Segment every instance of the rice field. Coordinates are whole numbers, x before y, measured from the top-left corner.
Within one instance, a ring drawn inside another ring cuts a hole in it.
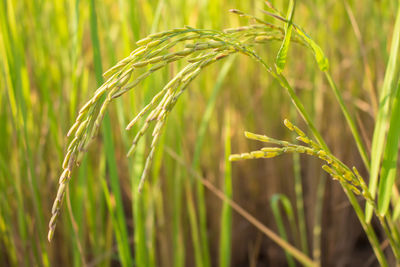
[[[5,0],[0,5],[0,86],[0,154],[0,266],[274,266],[400,266],[400,210],[398,186],[398,153],[400,130],[399,81],[400,1],[339,1],[241,1],[125,0],[113,1],[49,0],[45,1]]]

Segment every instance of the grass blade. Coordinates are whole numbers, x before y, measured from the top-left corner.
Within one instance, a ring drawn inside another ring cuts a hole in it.
[[[378,184],[378,177],[386,139],[387,123],[389,123],[389,112],[396,84],[395,83],[400,63],[399,64],[398,58],[400,42],[400,4],[397,11],[396,21],[393,32],[391,48],[389,59],[386,70],[383,84],[380,96],[379,106],[373,134],[371,153],[371,164],[369,188],[371,194],[375,199],[375,196]],[[373,213],[373,206],[367,203],[366,208],[366,221],[370,223]]]
[[[391,115],[385,150],[382,164],[381,177],[379,181],[378,204],[378,210],[381,216],[383,216],[387,213],[392,194],[392,190],[397,172],[398,146],[399,142],[400,130],[400,89],[399,91],[400,83],[397,88],[396,96],[393,102],[392,107]]]
[[[347,196],[360,222],[362,227],[366,233],[369,241],[371,245],[377,259],[379,263],[382,267],[387,267],[389,266],[382,250],[374,229],[371,224],[366,222],[365,216],[361,207],[358,202],[357,198],[355,196],[352,191],[349,190],[342,185]]]
[[[204,260],[202,256],[202,251],[200,238],[199,233],[199,226],[197,220],[193,191],[191,187],[190,181],[186,179],[184,183],[185,183],[185,193],[186,197],[189,220],[194,251],[196,266],[202,267],[205,266]]]
[[[360,134],[354,121],[351,115],[344,102],[343,96],[337,87],[330,74],[328,70],[324,71],[324,72],[330,86],[333,91],[348,125],[355,141],[359,152],[363,161],[365,165],[368,170],[370,169],[370,166],[366,148],[361,138]]]
[[[16,246],[16,242],[15,237],[12,233],[13,229],[13,225],[10,219],[12,212],[9,203],[9,196],[6,194],[0,194],[0,234],[1,238],[0,241],[6,246],[9,260],[12,266],[18,266],[18,260],[17,255],[18,247]],[[6,167],[7,166],[3,157],[0,153],[0,188],[5,188],[5,184],[8,182],[2,177],[11,177],[11,175]],[[3,133],[1,136],[4,137]]]
[[[228,203],[224,202],[222,209],[220,228],[219,265],[221,267],[230,267],[231,251],[231,245],[232,236],[231,238],[232,224],[232,212],[231,208]],[[229,161],[229,157],[231,153],[231,143],[230,120],[229,111],[227,111],[225,118],[225,157],[224,164],[225,168],[224,183],[224,193],[227,198],[232,199],[233,195],[232,188],[232,173],[231,162]]]
[[[292,234],[295,235],[297,234],[296,226],[293,209],[289,199],[285,195],[279,194],[274,194],[270,200],[270,205],[273,212],[274,218],[277,225],[280,236],[286,241],[288,242],[288,238],[286,232],[285,227],[279,207],[279,203],[281,203],[284,210],[288,218],[291,228]],[[293,258],[289,252],[285,250],[287,260],[289,267],[295,267],[295,262]]]
[[[146,233],[144,221],[145,217],[143,210],[143,196],[138,193],[139,181],[141,180],[137,178],[141,177],[140,176],[144,165],[145,157],[145,142],[139,143],[136,151],[134,157],[133,172],[131,182],[133,198],[132,197],[133,205],[134,223],[135,227],[134,238],[134,243],[136,248],[135,253],[135,259],[137,266],[147,266],[148,262],[148,256],[146,246]]]
[[[178,167],[175,172],[174,178],[175,177],[172,188],[173,188],[173,216],[172,220],[173,227],[172,225],[173,235],[173,249],[174,253],[173,258],[173,262],[175,267],[184,267],[185,259],[185,250],[184,235],[183,235],[181,218],[182,210],[182,199],[183,179],[187,177],[182,177],[182,173],[181,168]],[[180,155],[183,155],[181,144],[179,150]]]
[[[287,58],[287,55],[290,43],[292,32],[293,24],[292,26],[293,15],[294,17],[295,5],[296,1],[294,0],[290,0],[287,15],[287,20],[288,20],[285,25],[285,36],[277,55],[275,62],[276,68],[279,75],[283,70],[285,66]]]
[[[129,246],[128,237],[127,232],[121,192],[119,186],[119,182],[113,142],[112,138],[110,117],[107,112],[104,117],[102,129],[104,140],[105,151],[110,180],[113,196],[115,199],[115,205],[116,209],[115,220],[113,220],[114,227],[117,237],[117,242],[120,259],[123,266],[132,266],[133,262]],[[95,1],[91,0],[90,3],[90,23],[91,37],[93,45],[93,55],[96,79],[98,86],[99,86],[103,83],[102,70],[102,66],[100,50],[100,45],[98,35],[96,10]],[[108,200],[111,196],[108,190],[104,190]],[[113,213],[112,205],[108,204],[110,213]],[[107,187],[106,184],[102,184],[104,189]]]
[[[221,88],[222,88],[222,84],[232,65],[235,57],[231,57],[224,64],[218,76],[211,95],[209,100],[200,125],[196,141],[195,146],[193,157],[192,168],[197,169],[199,165],[201,153],[207,128],[213,112],[218,94]],[[200,225],[199,225],[201,233],[201,241],[203,244],[203,254],[204,253],[208,254],[208,245],[205,245],[204,243],[208,242],[206,237],[207,230],[205,218],[205,208],[204,191],[203,186],[199,183],[196,184],[197,190],[199,213]],[[207,258],[203,259],[207,261]]]
[[[399,198],[395,204],[393,214],[393,221],[396,221],[400,216],[400,200]]]
[[[309,46],[312,49],[314,56],[321,71],[325,71],[329,69],[329,60],[328,60],[320,46],[318,46],[316,42],[307,34],[299,27],[296,25],[293,26],[296,31],[303,39]]]
[[[325,174],[321,172],[317,186],[316,199],[317,202],[314,209],[314,218],[313,223],[314,221],[312,232],[312,245],[313,243],[312,252],[312,256],[314,260],[321,264],[321,245],[322,247],[321,241],[322,231],[321,233],[322,227],[323,207],[324,203],[323,203],[327,179]]]
[[[292,157],[293,159],[293,166],[294,184],[294,188],[296,199],[296,209],[298,221],[299,231],[299,241],[302,252],[308,255],[307,229],[306,224],[304,205],[304,197],[302,179],[301,169],[300,154],[294,153]],[[291,120],[297,124],[296,111],[295,107],[291,106],[290,110]],[[296,140],[294,134],[292,134],[292,141]]]

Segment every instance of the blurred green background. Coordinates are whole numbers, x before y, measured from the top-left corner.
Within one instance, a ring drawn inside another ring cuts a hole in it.
[[[292,137],[282,125],[283,118],[293,117],[293,109],[285,91],[269,77],[263,68],[247,58],[236,56],[209,67],[190,87],[171,114],[155,157],[150,176],[141,195],[136,191],[150,139],[141,143],[138,153],[130,159],[125,156],[137,129],[129,132],[124,130],[127,124],[151,98],[185,63],[178,63],[152,76],[136,89],[112,103],[109,112],[109,120],[90,148],[81,165],[73,174],[53,242],[49,244],[46,237],[52,203],[56,194],[63,156],[68,144],[66,134],[80,108],[93,93],[102,79],[99,75],[136,48],[135,42],[151,33],[184,26],[218,29],[247,25],[249,21],[227,12],[233,7],[271,21],[262,11],[265,7],[264,1],[245,1],[123,0],[113,1],[75,0],[3,0],[0,4],[0,145],[0,266],[286,266],[284,251],[263,235],[244,218],[240,217],[191,177],[191,170],[195,170],[267,226],[277,231],[269,203],[271,196],[277,193],[287,194],[295,207],[293,158],[289,156],[268,160],[256,160],[231,164],[226,161],[226,155],[257,148],[259,144],[245,140],[242,133],[246,130],[288,140]],[[371,140],[374,111],[374,99],[371,94],[380,88],[387,59],[397,1],[386,0],[346,1],[298,0],[294,19],[321,45],[331,62],[333,75],[368,144]],[[300,160],[309,254],[321,252],[322,266],[360,266],[365,263],[373,266],[377,264],[363,232],[339,185],[328,179],[322,198],[316,195],[316,187],[322,176],[318,160],[301,156]],[[344,162],[365,171],[344,119],[311,54],[302,47],[292,45],[285,74],[318,125],[334,154]],[[280,43],[257,46],[258,53],[272,65]],[[271,1],[281,11],[286,12],[288,1]],[[321,217],[314,211],[317,203],[323,203]],[[322,235],[316,226],[321,218]]]

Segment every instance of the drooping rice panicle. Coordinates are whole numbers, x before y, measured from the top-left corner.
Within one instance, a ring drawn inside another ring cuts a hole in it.
[[[169,114],[179,98],[194,78],[207,66],[219,60],[237,52],[245,54],[261,62],[262,61],[253,51],[252,46],[269,41],[282,39],[282,27],[258,21],[260,24],[222,31],[198,29],[187,26],[183,28],[152,34],[137,42],[138,47],[127,57],[123,59],[103,74],[107,81],[97,89],[90,100],[79,111],[76,121],[68,132],[68,136],[74,137],[68,146],[63,164],[63,171],[59,180],[59,186],[52,210],[52,217],[50,221],[48,239],[51,240],[54,234],[57,219],[59,215],[68,182],[75,165],[79,166],[81,160],[89,144],[97,134],[107,109],[112,100],[121,96],[137,86],[154,72],[165,67],[170,63],[187,58],[188,65],[171,80],[135,117],[126,127],[130,130],[148,111],[150,113],[133,140],[132,147],[128,150],[128,155],[132,154],[141,137],[146,133],[151,123],[155,121],[155,127],[153,131],[153,139],[148,158],[142,176],[139,189],[143,187],[143,183],[149,171],[156,145]],[[146,69],[139,76],[135,71],[139,69]],[[170,50],[180,46],[184,48],[176,51]],[[293,40],[301,42],[301,40],[294,36]],[[129,82],[133,76],[133,81]]]
[[[309,146],[298,145],[289,142],[275,139],[264,135],[260,135],[248,132],[245,132],[245,136],[250,139],[278,145],[281,147],[265,147],[260,150],[254,151],[247,153],[235,154],[231,155],[229,159],[233,161],[248,159],[271,158],[284,154],[293,153],[307,154],[311,156],[317,157],[326,162],[321,168],[326,172],[335,180],[339,181],[350,190],[357,195],[361,195],[368,201],[372,201],[371,197],[368,193],[367,187],[363,179],[358,172],[356,168],[353,167],[353,171],[351,170],[343,163],[335,157],[328,151],[327,151],[309,137],[299,128],[288,120],[284,119],[284,124],[288,129],[294,132],[299,136],[296,139],[304,143]]]

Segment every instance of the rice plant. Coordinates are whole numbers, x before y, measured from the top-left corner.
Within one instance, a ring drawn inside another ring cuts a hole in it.
[[[215,266],[231,266],[245,257],[252,267],[260,259],[278,255],[272,262],[281,264],[286,259],[288,265],[320,266],[336,258],[327,259],[327,236],[324,231],[327,198],[331,196],[326,189],[335,186],[342,189],[371,247],[365,250],[374,256],[362,263],[372,265],[374,259],[382,266],[400,265],[399,196],[396,184],[399,130],[399,85],[398,52],[400,41],[400,4],[396,1],[367,1],[360,3],[349,1],[258,1],[252,2],[204,1],[199,4],[181,0],[178,4],[167,1],[49,1],[45,3],[7,0],[0,5],[0,84],[5,88],[0,97],[0,265],[25,266],[50,266],[61,261],[76,266],[111,266],[115,263],[124,266]],[[270,201],[269,221],[259,213],[255,216],[237,203],[244,199],[254,200],[258,197]],[[350,161],[335,144],[328,132],[342,126],[343,139],[349,131],[353,140],[345,148],[358,153]],[[273,168],[279,171],[267,173],[271,188],[285,181],[294,186],[287,190],[261,193],[261,171]],[[268,124],[266,132],[277,138],[245,132],[251,148],[233,136],[245,129],[261,128]],[[285,132],[268,125],[280,120],[279,114],[290,119],[283,122],[293,139],[284,138]],[[248,224],[258,236],[247,243],[237,238]],[[341,37],[354,34],[357,42],[345,51]],[[274,251],[274,247],[263,243],[262,235],[279,246],[280,254],[263,255]],[[320,110],[338,112],[334,122],[324,117]],[[253,187],[250,195],[236,191],[243,183]],[[64,127],[76,116],[67,134],[69,142],[65,146]],[[54,191],[53,178],[62,156],[63,160]],[[324,95],[332,94],[337,102],[319,102]],[[254,139],[270,145],[253,150]],[[49,213],[51,218],[46,242],[45,226]],[[103,66],[112,66],[123,55],[129,55],[103,73]],[[274,219],[277,227],[275,232],[266,226]],[[332,24],[335,34],[328,32],[323,24]],[[81,108],[77,107],[88,94],[92,95]],[[238,113],[243,116],[244,126],[237,122]],[[220,11],[237,6],[229,15]],[[234,215],[239,215],[242,221],[239,229]],[[158,31],[185,24],[197,25]],[[236,102],[247,109],[232,109]],[[99,86],[93,94],[90,89],[95,82]],[[285,170],[279,170],[281,162],[286,162]],[[381,66],[389,58],[385,72]],[[372,143],[368,131],[373,128]],[[389,44],[386,36],[393,31]],[[310,175],[313,165],[318,172]],[[127,130],[118,132],[121,125]],[[347,204],[335,203],[340,208]]]
[[[111,101],[121,96],[134,88],[153,73],[171,63],[180,60],[186,59],[189,64],[184,68],[151,99],[127,126],[125,130],[130,130],[143,117],[147,114],[143,124],[133,140],[127,155],[133,154],[142,136],[148,131],[150,126],[154,124],[152,132],[153,138],[140,181],[138,190],[141,191],[144,181],[148,174],[158,141],[169,114],[181,95],[205,67],[235,53],[241,53],[250,57],[263,64],[267,71],[276,75],[254,51],[253,46],[257,44],[277,40],[282,40],[284,37],[282,28],[254,18],[258,24],[238,28],[228,29],[223,31],[196,29],[188,26],[184,28],[153,34],[137,42],[138,48],[128,57],[122,60],[104,74],[107,80],[94,94],[93,98],[88,101],[80,110],[75,123],[70,129],[67,136],[74,136],[68,147],[63,164],[63,171],[59,180],[60,184],[52,210],[53,215],[49,225],[50,231],[47,239],[51,240],[64,196],[66,187],[74,167],[79,164],[90,142],[98,131],[107,109]],[[147,69],[130,82],[131,75],[143,68]],[[237,10],[232,10],[232,12],[245,16],[245,14]],[[302,42],[298,38],[293,41]]]
[[[290,1],[286,18],[267,1],[265,13],[277,20],[284,23],[284,27],[263,20],[235,9],[230,12],[249,19],[251,25],[221,30],[196,29],[190,26],[152,34],[137,42],[138,48],[102,75],[107,79],[96,91],[93,96],[80,110],[74,124],[66,135],[72,138],[68,147],[62,168],[57,195],[52,210],[52,217],[49,224],[48,241],[52,240],[71,173],[75,167],[79,166],[90,143],[98,132],[107,110],[112,101],[137,88],[148,77],[157,71],[177,61],[184,61],[188,64],[156,94],[126,126],[126,130],[130,130],[139,123],[143,122],[132,143],[127,155],[133,155],[142,137],[151,131],[152,140],[138,187],[140,193],[150,170],[157,146],[168,118],[178,100],[197,76],[208,66],[235,54],[242,54],[255,60],[285,89],[309,129],[316,139],[315,141],[286,119],[285,126],[299,136],[295,139],[307,144],[304,146],[246,132],[246,137],[252,139],[274,144],[279,147],[265,147],[260,150],[230,156],[230,160],[234,161],[244,159],[269,158],[288,153],[307,154],[319,158],[325,162],[322,169],[339,182],[346,194],[364,229],[379,262],[383,267],[388,265],[374,229],[370,223],[372,212],[376,215],[388,239],[395,258],[400,262],[400,251],[399,247],[400,237],[392,215],[388,210],[396,169],[385,163],[388,159],[395,162],[397,158],[398,130],[397,123],[398,119],[397,61],[400,31],[400,18],[398,14],[393,36],[391,56],[386,74],[376,123],[371,155],[371,161],[353,119],[344,102],[341,94],[330,75],[328,60],[321,49],[302,28],[294,23],[296,1]],[[324,73],[337,99],[339,105],[345,117],[366,167],[371,170],[370,188],[355,167],[350,169],[331,153],[308,113],[283,74],[290,44],[294,42],[312,50],[320,70]],[[256,52],[256,47],[267,42],[282,42],[277,55],[274,68],[265,62]],[[384,156],[379,196],[376,200],[377,176],[382,156]],[[362,195],[366,204],[366,213],[364,213],[355,195]],[[382,123],[390,123],[387,146],[385,142],[386,130]],[[297,259],[305,263],[297,254],[293,254]]]

